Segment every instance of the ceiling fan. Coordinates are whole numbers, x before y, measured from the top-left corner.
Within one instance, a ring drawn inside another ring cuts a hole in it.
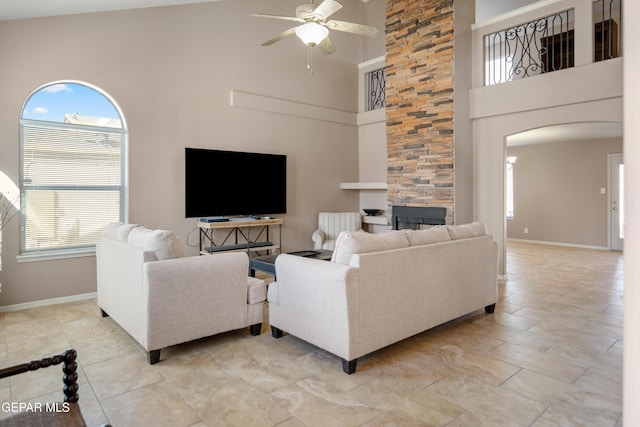
[[[277,19],[293,21],[301,24],[291,28],[262,43],[262,46],[269,46],[295,33],[308,47],[318,46],[321,52],[326,55],[333,53],[335,49],[329,37],[329,30],[333,30],[356,34],[365,36],[374,37],[379,33],[376,27],[336,20],[326,20],[343,7],[340,3],[335,0],[325,0],[318,4],[310,3],[301,5],[296,8],[295,17],[255,13],[250,15],[256,17]]]

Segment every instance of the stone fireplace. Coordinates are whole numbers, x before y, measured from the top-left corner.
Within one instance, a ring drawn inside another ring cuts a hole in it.
[[[454,69],[454,6],[452,0],[386,0],[386,105],[388,212],[394,206],[446,207],[446,222],[452,225],[454,216]]]

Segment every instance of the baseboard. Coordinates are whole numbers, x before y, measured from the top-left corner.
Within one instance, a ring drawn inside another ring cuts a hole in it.
[[[0,306],[0,312],[6,312],[15,311],[46,306],[59,304],[96,298],[97,294],[95,291],[91,293],[81,294],[71,296],[49,299],[17,304],[10,305],[4,306]]]
[[[530,240],[522,239],[508,238],[507,241],[527,243],[545,245],[557,246],[577,248],[588,249],[601,250],[608,251],[611,250],[607,247],[587,245],[571,244],[572,243],[554,242],[544,241]]]

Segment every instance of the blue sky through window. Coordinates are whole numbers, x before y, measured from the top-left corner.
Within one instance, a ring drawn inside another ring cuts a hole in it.
[[[23,111],[22,118],[26,119],[58,122],[62,123],[66,114],[78,113],[83,116],[120,119],[118,112],[110,101],[104,95],[89,87],[74,83],[58,83],[44,87],[33,94],[26,103]]]

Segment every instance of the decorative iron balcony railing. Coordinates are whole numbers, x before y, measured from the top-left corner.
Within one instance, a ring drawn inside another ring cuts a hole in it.
[[[485,36],[486,58],[485,85],[491,85],[540,74],[547,71],[552,71],[573,66],[573,35],[574,9],[571,9]]]
[[[365,105],[365,111],[369,111],[378,109],[385,108],[386,104],[385,92],[386,80],[386,73],[384,67],[365,73],[366,96]]]
[[[574,56],[575,44],[580,41],[574,40],[576,20],[575,8],[569,8],[553,14],[486,35],[484,37],[485,61],[484,86],[497,84],[572,67],[574,66]],[[620,0],[597,0],[592,2],[592,18],[593,28],[591,32],[593,39],[593,62],[619,57],[620,25],[622,21]]]

